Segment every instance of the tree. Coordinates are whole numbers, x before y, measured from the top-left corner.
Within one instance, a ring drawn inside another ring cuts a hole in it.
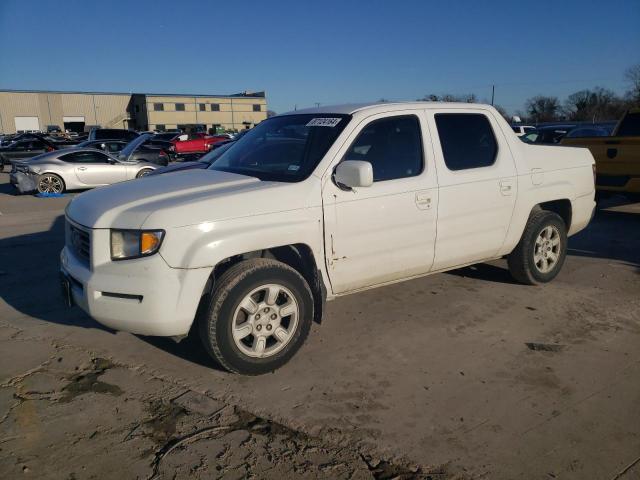
[[[537,123],[544,122],[554,121],[559,118],[560,106],[558,98],[554,96],[547,96],[540,95],[530,98],[526,102],[526,110],[531,120]]]
[[[593,90],[585,89],[568,96],[564,104],[564,113],[569,120],[578,121],[589,121],[593,122],[610,120],[614,120],[620,117],[626,108],[625,102],[612,91],[608,89],[596,86]]]
[[[637,105],[640,105],[640,63],[627,69],[625,73],[625,77],[626,81],[630,84],[630,89],[627,94],[631,101]]]

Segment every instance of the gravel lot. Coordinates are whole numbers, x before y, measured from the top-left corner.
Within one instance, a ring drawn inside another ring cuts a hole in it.
[[[626,204],[616,198],[603,205],[588,229],[570,240],[570,255],[557,281],[539,288],[513,284],[502,260],[370,291],[330,302],[322,326],[315,325],[308,342],[290,364],[275,373],[255,378],[233,376],[216,369],[193,338],[176,345],[170,340],[139,337],[105,330],[76,308],[65,310],[59,297],[58,254],[63,242],[63,210],[70,197],[47,199],[12,195],[7,173],[0,176],[0,478],[312,478],[551,479],[555,478],[640,479],[640,204]]]

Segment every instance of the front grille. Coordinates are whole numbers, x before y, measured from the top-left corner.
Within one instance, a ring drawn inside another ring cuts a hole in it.
[[[68,227],[67,232],[67,245],[81,260],[85,260],[88,265],[90,261],[91,241],[89,232],[74,225],[68,222],[67,223]]]

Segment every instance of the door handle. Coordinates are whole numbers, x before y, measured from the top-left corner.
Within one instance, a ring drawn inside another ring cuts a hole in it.
[[[430,209],[431,207],[431,195],[427,193],[416,193],[415,200],[416,203],[419,209]]]
[[[78,167],[78,170],[83,171],[87,169],[87,167]]]
[[[508,196],[512,194],[513,187],[513,183],[510,181],[506,181],[502,180],[504,181],[500,181],[500,191],[504,196]]]

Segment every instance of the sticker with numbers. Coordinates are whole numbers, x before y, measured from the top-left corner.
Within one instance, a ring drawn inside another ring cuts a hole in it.
[[[314,118],[308,122],[306,126],[316,126],[331,127],[335,127],[341,120],[341,118]]]

